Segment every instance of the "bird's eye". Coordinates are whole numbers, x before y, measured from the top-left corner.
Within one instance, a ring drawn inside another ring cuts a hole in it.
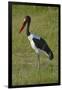
[[[24,20],[25,21],[26,21],[25,17]]]

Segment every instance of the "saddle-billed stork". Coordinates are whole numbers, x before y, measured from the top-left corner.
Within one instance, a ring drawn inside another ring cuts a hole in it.
[[[26,25],[26,32],[28,39],[30,42],[31,46],[35,51],[37,55],[39,63],[38,62],[38,66],[39,68],[40,60],[40,56],[39,58],[40,52],[44,51],[45,53],[45,55],[46,53],[51,61],[53,58],[53,54],[51,50],[48,45],[44,39],[35,35],[30,32],[29,31],[30,24],[31,20],[31,17],[29,16],[25,16],[23,24],[19,32],[23,31],[23,30]]]

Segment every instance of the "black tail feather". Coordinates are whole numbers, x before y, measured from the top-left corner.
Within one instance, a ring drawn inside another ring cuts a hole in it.
[[[52,60],[54,57],[53,53],[47,44],[45,44],[43,48],[43,49],[48,55],[50,60]]]
[[[52,60],[54,57],[52,51],[50,51],[49,55],[49,59]]]

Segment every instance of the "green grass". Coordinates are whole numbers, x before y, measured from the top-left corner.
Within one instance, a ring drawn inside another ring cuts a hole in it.
[[[53,83],[57,83],[58,81],[58,8],[56,7],[51,7],[43,6],[45,7],[41,6],[42,7],[38,6],[32,6],[26,5],[28,6],[22,5],[13,5],[12,8],[12,85],[29,85],[36,84]],[[35,65],[38,61],[37,62],[37,57],[35,53],[32,49],[25,33],[26,33],[25,29],[21,34],[19,34],[19,30],[22,24],[23,20],[26,15],[30,15],[32,20],[31,21],[30,31],[44,38],[47,42],[53,52],[54,56],[54,59],[51,61],[50,62],[47,56],[46,56],[42,53],[41,52],[40,59],[40,70],[38,70],[38,69]]]

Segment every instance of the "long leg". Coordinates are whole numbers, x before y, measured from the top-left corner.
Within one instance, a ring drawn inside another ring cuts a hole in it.
[[[37,54],[37,58],[38,64],[38,68],[40,71],[40,56],[41,55]]]
[[[38,67],[38,71],[39,81],[39,85],[40,83],[40,56],[41,55],[37,54],[37,59],[38,65],[37,63]]]

